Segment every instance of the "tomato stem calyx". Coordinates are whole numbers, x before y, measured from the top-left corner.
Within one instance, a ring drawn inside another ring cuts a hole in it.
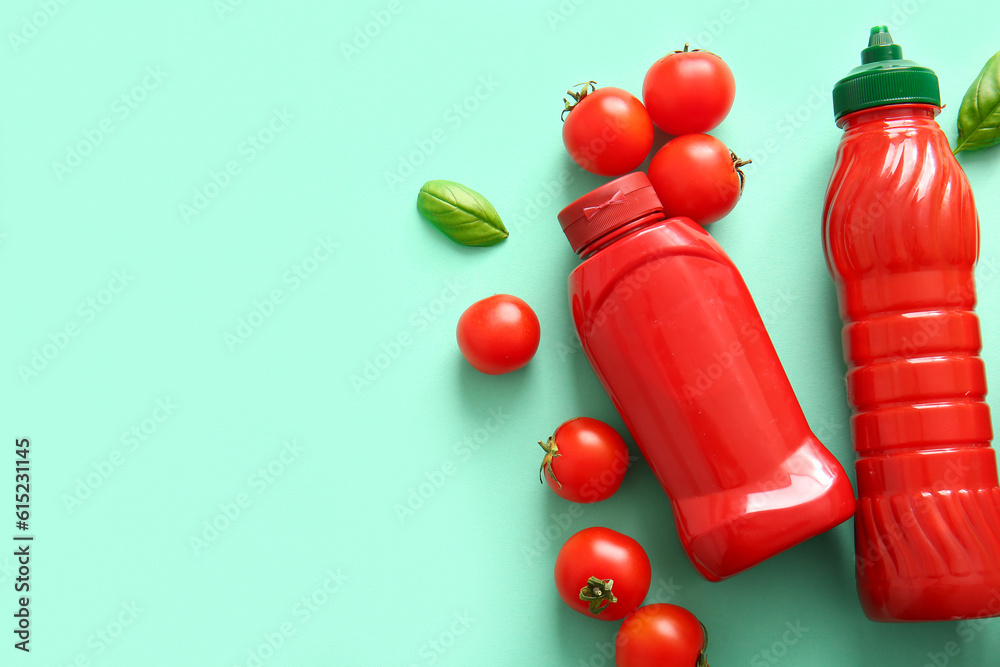
[[[704,640],[703,645],[698,657],[695,667],[710,667],[707,661],[706,655],[708,643],[708,634],[706,626],[699,619],[699,623],[703,630]]]
[[[730,149],[731,160],[732,159],[735,171],[739,175],[740,185],[740,196],[742,196],[745,185],[745,176],[743,172],[740,168],[748,164],[753,163],[751,159],[744,160],[740,158]]]
[[[587,585],[581,588],[579,599],[589,602],[589,611],[595,615],[600,613],[606,609],[610,604],[617,602],[616,596],[612,593],[613,579],[601,579],[595,576],[590,576],[587,582]]]
[[[538,443],[546,453],[543,459],[540,469],[540,483],[545,483],[543,478],[546,471],[553,481],[555,481],[562,489],[562,485],[557,478],[552,468],[552,462],[554,458],[561,456],[558,452],[558,448],[554,436],[551,436],[546,442],[538,441]]]
[[[574,100],[572,104],[565,98],[563,98],[565,108],[562,112],[561,119],[564,123],[566,114],[573,110],[588,94],[596,90],[596,81],[588,81],[588,82],[576,84],[574,87],[582,87],[579,92],[575,92],[571,89],[566,92]]]
[[[676,50],[672,51],[669,55],[684,53],[693,52],[704,51],[701,49],[690,49],[690,46],[688,42],[685,42],[683,50]]]

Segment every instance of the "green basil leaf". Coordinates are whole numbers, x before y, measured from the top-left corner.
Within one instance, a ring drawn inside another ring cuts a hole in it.
[[[494,208],[485,197],[473,190],[455,182],[444,180],[432,180],[424,184],[420,190],[417,200],[417,207],[421,214],[455,242],[468,246],[493,246],[508,237],[508,232]]]
[[[963,150],[977,150],[989,147],[1000,143],[1000,51],[989,59],[963,98],[959,111],[958,124],[959,132],[956,147],[953,152],[957,153]]]

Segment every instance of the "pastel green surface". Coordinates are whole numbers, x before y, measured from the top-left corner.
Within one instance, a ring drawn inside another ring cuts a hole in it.
[[[846,464],[852,463],[837,310],[818,235],[822,200],[840,133],[832,121],[830,89],[856,62],[872,25],[887,24],[907,56],[937,71],[946,108],[939,119],[951,139],[964,90],[998,46],[994,24],[947,3],[843,1],[835,6],[731,0],[681,4],[563,0],[474,3],[402,0],[356,3],[267,3],[259,0],[150,3],[14,0],[0,11],[4,138],[0,170],[0,310],[3,314],[3,436],[8,458],[0,489],[13,536],[14,439],[32,438],[31,653],[13,649],[14,546],[0,548],[0,610],[5,619],[2,665],[606,666],[617,623],[594,622],[563,607],[552,586],[552,565],[561,540],[582,527],[604,524],[639,539],[654,564],[649,602],[669,600],[690,608],[710,628],[712,665],[983,666],[997,660],[1000,622],[878,625],[863,618],[854,589],[851,522],[723,583],[703,581],[682,554],[665,497],[645,463],[636,463],[616,497],[595,506],[573,507],[538,484],[539,441],[566,419],[584,414],[623,426],[575,343],[566,302],[566,275],[577,262],[554,219],[560,207],[606,180],[583,173],[564,154],[558,121],[565,89],[587,79],[637,92],[650,63],[686,42],[715,51],[731,64],[738,84],[735,106],[715,134],[752,163],[738,209],[710,229],[742,270],[814,430]],[[531,303],[542,323],[542,345],[528,368],[507,376],[482,376],[460,359],[453,332],[461,311],[475,300],[505,291]],[[994,386],[1000,369],[1000,149],[961,155],[983,216],[979,295],[987,367]],[[461,181],[492,201],[511,236],[492,248],[460,248],[419,216],[416,191],[429,178]]]

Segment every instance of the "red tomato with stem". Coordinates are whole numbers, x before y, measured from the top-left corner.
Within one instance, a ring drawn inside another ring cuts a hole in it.
[[[498,294],[473,303],[462,313],[457,326],[457,341],[463,357],[475,368],[483,373],[495,375],[510,372],[524,367],[536,353],[540,339],[540,325],[537,316],[526,302],[514,295]]]
[[[568,91],[575,101],[573,104],[566,102],[562,135],[565,148],[573,160],[584,169],[592,173],[604,176],[618,176],[634,170],[645,160],[651,149],[654,136],[653,123],[641,102],[628,92],[616,87],[593,88],[594,82],[587,82],[580,93]]]
[[[564,602],[579,613],[606,621],[619,620],[639,606],[647,594],[651,580],[651,566],[647,555],[639,543],[631,537],[605,527],[590,527],[579,531],[568,539],[558,553],[555,565],[555,580],[558,593]]]
[[[703,225],[709,224],[722,218],[732,210],[742,195],[745,179],[740,167],[751,162],[739,159],[725,144],[715,137],[705,134],[686,134],[670,140],[655,154],[648,167],[648,176],[667,216],[686,216]]]
[[[655,125],[669,134],[676,135],[707,132],[720,124],[731,109],[735,95],[735,81],[729,66],[718,56],[708,51],[698,50],[689,51],[686,43],[683,51],[675,51],[656,61],[647,72],[643,82],[642,95],[649,115]]]
[[[672,604],[660,603],[640,607],[627,616],[620,627],[615,642],[615,667],[645,667],[667,665],[674,667],[708,667],[705,651],[707,644],[707,632],[699,620],[688,610]]]
[[[564,422],[546,442],[539,442],[545,452],[540,473],[553,491],[562,498],[577,503],[590,503],[605,500],[614,494],[621,485],[628,467],[629,457],[627,446],[617,431],[602,421],[586,417],[580,417]]]

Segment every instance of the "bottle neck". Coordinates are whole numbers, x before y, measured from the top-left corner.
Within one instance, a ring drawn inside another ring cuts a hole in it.
[[[849,131],[870,123],[891,126],[918,126],[932,124],[936,126],[935,117],[941,112],[941,107],[928,104],[896,104],[894,105],[887,105],[856,111],[846,115],[837,121],[837,125],[843,129]]]
[[[578,254],[582,260],[586,260],[598,252],[618,241],[666,219],[662,210],[657,210],[644,216],[613,229],[579,249]]]

